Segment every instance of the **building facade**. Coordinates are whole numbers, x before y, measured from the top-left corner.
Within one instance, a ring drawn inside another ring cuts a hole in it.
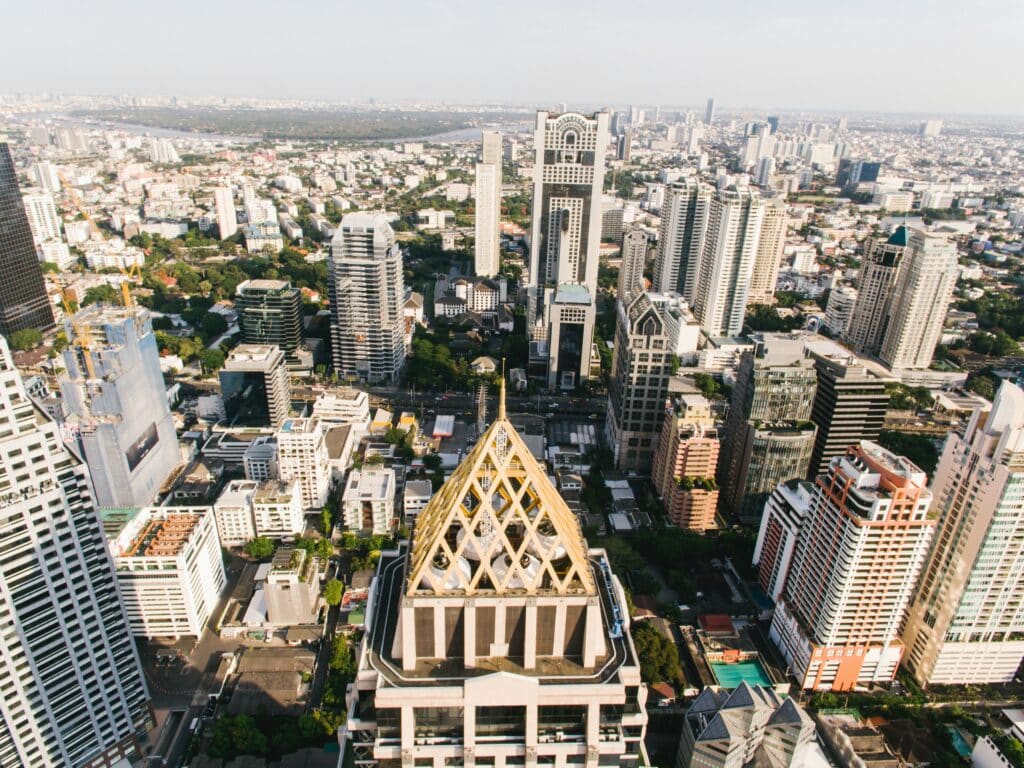
[[[500,267],[500,228],[502,169],[502,134],[494,131],[482,131],[482,151],[481,162],[475,166],[476,185],[475,194],[475,272],[476,276],[491,277],[497,275]]]
[[[531,354],[543,370],[549,387],[573,389],[589,377],[591,349],[596,312],[597,279],[601,224],[601,203],[608,138],[608,112],[601,112],[589,117],[577,113],[553,114],[538,111],[535,134],[536,158],[534,168],[533,213],[528,294],[527,329],[534,343]]]
[[[1002,383],[989,412],[977,411],[963,437],[953,432],[948,438],[935,475],[933,512],[938,516],[935,539],[911,606],[903,636],[908,652],[905,664],[920,685],[999,683],[1013,681],[1024,655],[1024,580],[1020,576],[1024,567],[1024,391],[1010,382]]]
[[[81,310],[64,324],[70,345],[64,352],[65,373],[60,383],[66,410],[66,433],[77,445],[88,464],[98,507],[138,507],[150,504],[171,472],[180,462],[176,431],[168,404],[156,340],[148,312],[140,308],[94,305]]]
[[[220,544],[213,509],[209,507],[154,507],[141,509],[110,541],[110,548],[132,632],[135,636],[150,638],[178,638],[182,636],[201,637],[218,602],[226,581]]]
[[[810,506],[813,485],[807,481],[796,479],[780,483],[769,497],[761,521],[752,561],[757,570],[758,584],[773,602],[779,599],[792,559],[793,552],[804,519]]]
[[[889,238],[871,238],[866,246],[858,280],[856,305],[844,332],[844,338],[854,349],[864,353],[875,354],[879,352],[888,326],[892,296],[902,262],[907,243],[907,229],[899,226]]]
[[[382,213],[351,213],[342,219],[331,242],[329,288],[332,317],[332,352],[335,371],[343,381],[373,384],[395,384],[401,377],[407,355],[403,309],[405,295],[402,256],[393,230]]]
[[[640,227],[634,225],[622,237],[621,262],[617,290],[617,295],[620,300],[629,302],[630,295],[645,290],[646,282],[644,276],[644,272],[649,244],[648,233]]]
[[[327,501],[331,482],[330,459],[326,443],[326,432],[317,417],[289,418],[282,425],[276,436],[278,447],[278,466],[279,476],[282,481],[296,480],[300,486],[303,508],[313,510],[320,510]]]
[[[239,344],[230,352],[223,368],[218,372],[226,418],[231,425],[279,427],[286,419],[291,405],[291,387],[284,353],[277,345]]]
[[[716,527],[715,521],[719,492],[715,476],[719,457],[720,445],[716,420],[705,397],[695,394],[684,394],[674,398],[665,412],[664,422],[658,438],[651,478],[664,503],[667,517],[672,524],[687,530],[702,532]]]
[[[395,521],[395,504],[396,482],[394,469],[369,469],[354,470],[349,473],[342,498],[342,517],[347,530],[368,534],[388,534],[393,530]]]
[[[228,187],[219,187],[214,190],[214,203],[216,220],[220,239],[226,239],[235,235],[238,230],[237,216],[232,189]]]
[[[48,329],[54,325],[53,311],[47,294],[31,228],[26,213],[12,157],[7,142],[0,139],[0,334],[7,336],[16,331],[26,329]]]
[[[785,203],[781,198],[770,198],[765,201],[762,224],[753,269],[751,275],[747,299],[748,304],[759,304],[766,305],[774,303],[774,296],[785,245],[787,229],[787,215]]]
[[[694,179],[685,179],[668,186],[665,191],[665,200],[661,210],[661,221],[655,263],[653,284],[655,289],[661,292],[677,292],[692,303],[695,298],[707,216],[714,190],[712,186]]]
[[[831,462],[828,474],[818,478],[794,548],[792,560],[772,621],[770,637],[778,645],[801,689],[841,690],[893,681],[904,651],[900,633],[914,587],[922,568],[936,523],[927,517],[932,498],[925,473],[904,458],[866,440]]]
[[[252,507],[252,500],[261,483],[250,479],[242,480],[236,479],[228,482],[214,504],[214,516],[221,545],[225,547],[239,547],[257,536]]]
[[[244,281],[237,286],[234,302],[243,344],[274,345],[282,350],[289,364],[298,364],[296,350],[302,345],[304,336],[301,295],[300,290],[287,281],[262,279]]]
[[[78,768],[85,765],[112,766],[120,759],[141,760],[147,731],[151,726],[146,687],[84,463],[62,443],[58,426],[43,415],[28,398],[4,340],[0,339],[0,477],[4,478],[1,537],[4,556],[0,564],[0,607],[6,629],[0,666],[0,688],[6,693],[0,701],[0,764],[30,768]]]
[[[304,533],[306,526],[301,488],[296,480],[287,481],[267,480],[260,484],[252,496],[252,513],[257,535],[277,539],[291,540]]]

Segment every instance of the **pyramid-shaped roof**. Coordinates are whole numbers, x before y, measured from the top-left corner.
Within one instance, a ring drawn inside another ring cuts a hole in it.
[[[887,239],[887,244],[897,246],[905,247],[907,244],[907,227],[902,225],[895,229],[891,236]]]
[[[408,594],[596,594],[593,574],[586,557],[587,548],[578,522],[505,414],[504,381],[502,381],[498,417],[418,517],[406,590]]]

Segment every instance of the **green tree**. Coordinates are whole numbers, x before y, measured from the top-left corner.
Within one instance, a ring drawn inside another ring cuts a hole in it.
[[[249,755],[260,757],[268,754],[268,741],[266,736],[252,717],[245,715],[223,716],[217,722],[209,749],[210,756],[230,759],[240,755]]]
[[[211,374],[223,367],[225,360],[225,354],[219,349],[203,349],[197,352],[197,356],[204,374]]]
[[[117,289],[110,285],[104,284],[105,285],[95,286],[88,289],[82,299],[81,306],[84,307],[94,303],[114,303],[118,301],[120,295]]]
[[[55,336],[53,346],[54,351],[59,353],[64,351],[69,346],[69,341],[65,332],[63,331],[58,331]]]
[[[640,622],[632,627],[633,640],[640,660],[641,678],[648,683],[666,682],[677,688],[683,684],[683,676],[675,643],[666,638],[650,622]]]
[[[43,336],[39,330],[29,328],[15,331],[9,334],[8,339],[9,344],[12,349],[22,351],[34,348],[42,342]]]
[[[249,541],[244,545],[243,550],[249,556],[257,560],[264,561],[270,560],[273,555],[276,548],[275,543],[269,538],[260,536]]]
[[[333,520],[331,511],[329,505],[325,505],[322,510],[321,515],[321,530],[324,536],[329,537],[333,528]]]
[[[340,604],[344,591],[342,583],[337,579],[331,579],[324,585],[324,601],[330,606],[335,606]]]
[[[202,317],[201,326],[205,338],[212,339],[216,338],[228,330],[228,323],[221,314],[213,312],[208,312]]]

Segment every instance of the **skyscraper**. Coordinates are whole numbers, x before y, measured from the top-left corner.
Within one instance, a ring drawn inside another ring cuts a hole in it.
[[[785,243],[787,228],[787,214],[784,200],[777,197],[765,199],[762,224],[758,241],[754,265],[751,275],[747,299],[747,304],[771,304],[774,300],[774,296]]]
[[[228,187],[217,187],[214,192],[215,212],[220,238],[225,239],[234,235],[238,230],[237,216],[232,189]]]
[[[940,340],[945,319],[958,275],[957,249],[955,244],[943,236],[916,229],[910,229],[906,253],[893,290],[889,320],[879,356],[891,368],[926,369],[931,364],[935,347]]]
[[[236,288],[235,304],[242,340],[245,344],[276,345],[284,352],[290,364],[299,362],[296,353],[303,340],[303,322],[300,290],[287,281],[263,279],[243,281]]]
[[[98,507],[144,506],[152,502],[163,483],[180,461],[174,420],[169,410],[156,339],[148,312],[143,308],[93,305],[80,311],[65,323],[65,332],[71,344],[64,352],[65,373],[60,385],[68,415],[66,423],[88,465]]]
[[[795,479],[779,483],[769,497],[763,513],[752,561],[757,570],[757,583],[772,601],[777,601],[781,594],[801,526],[809,508],[814,485],[806,480]]]
[[[502,170],[502,135],[494,131],[482,131],[482,159],[475,167],[476,181],[475,218],[475,274],[479,276],[492,277],[499,273],[500,261],[500,225]]]
[[[810,420],[816,387],[816,375],[810,360],[804,356],[804,343],[801,339],[778,335],[757,337],[755,353],[745,352],[740,361],[726,425],[722,461],[719,466],[719,477],[722,487],[721,497],[725,510],[745,521],[759,522],[767,498],[779,482],[806,476],[815,441],[815,426]]]
[[[622,238],[621,261],[617,291],[618,297],[624,301],[628,301],[628,295],[638,291],[643,291],[645,287],[644,272],[649,243],[648,233],[640,226],[634,226],[624,234]]]
[[[866,245],[857,287],[857,301],[844,335],[847,342],[858,351],[876,355],[880,349],[888,324],[892,294],[907,245],[907,229],[901,226],[897,228],[889,238],[871,238]]]
[[[924,472],[908,461],[866,440],[831,462],[828,474],[818,478],[795,544],[792,560],[772,622],[770,637],[779,647],[801,688],[847,691],[859,686],[892,682],[904,651],[899,633],[934,530],[934,520],[927,519],[931,497]]]
[[[811,418],[817,429],[808,475],[811,479],[826,472],[832,459],[845,453],[848,447],[864,440],[875,441],[880,434],[889,402],[886,386],[891,380],[880,376],[853,355],[838,355],[810,351],[817,375],[817,386],[812,409]]]
[[[506,416],[502,389],[497,418],[420,514],[411,543],[383,553],[370,599],[373,606],[349,700],[347,724],[341,735],[342,747],[365,765],[392,765],[401,758],[422,763],[433,760],[461,765],[598,764],[637,766],[646,762],[643,749],[646,692],[632,640],[625,596],[603,550],[588,549],[577,520]]]
[[[1024,390],[1004,380],[989,412],[976,412],[963,437],[953,432],[949,435],[935,475],[933,512],[937,514],[936,536],[911,606],[903,637],[908,650],[905,664],[920,685],[1012,682],[1024,655],[1024,542]]]
[[[329,288],[332,317],[332,351],[335,371],[344,381],[361,381],[369,384],[396,383],[401,376],[407,356],[403,307],[405,291],[401,252],[393,230],[382,213],[351,213],[342,218],[331,244]]]
[[[714,190],[711,186],[693,179],[684,179],[667,187],[661,213],[661,223],[656,256],[653,285],[658,292],[678,292],[690,302],[694,300],[708,210]]]
[[[54,325],[52,308],[46,290],[30,227],[9,148],[4,138],[0,135],[0,334],[8,335],[15,331],[31,328],[46,329]]]
[[[527,327],[532,339],[531,358],[545,370],[548,386],[572,389],[589,376],[591,349],[596,313],[597,279],[601,224],[601,194],[603,187],[605,155],[608,141],[608,112],[601,112],[589,117],[574,113],[555,115],[539,111],[536,126],[531,255],[528,294]]]
[[[218,373],[225,414],[228,422],[237,426],[267,426],[275,428],[281,425],[288,416],[291,403],[291,389],[284,352],[276,345],[239,344],[230,353],[223,367]]]
[[[716,107],[715,100],[713,97],[708,99],[706,107],[704,122],[707,125],[712,124],[715,116],[715,111]]]
[[[0,445],[0,475],[3,479],[3,518],[0,607],[6,629],[0,661],[0,686],[6,692],[0,710],[0,764],[30,768],[76,768],[87,765],[111,765],[124,756],[135,762],[144,756],[140,743],[149,725],[148,692],[115,580],[114,571],[84,465],[62,442],[58,427],[30,402],[4,340],[0,338],[0,423],[4,424]]]
[[[617,326],[609,388],[607,431],[617,468],[650,470],[659,431],[663,421],[669,382],[677,359],[695,355],[699,336],[699,328],[688,307],[677,295],[643,293],[632,294],[628,303],[621,300],[617,302]]]
[[[707,221],[693,301],[693,311],[708,336],[737,336],[742,329],[748,300],[748,294],[759,246],[764,212],[764,204],[759,194],[750,190],[726,190],[716,194],[709,205]]]
[[[670,406],[666,408],[664,422],[658,438],[651,478],[664,503],[667,517],[672,524],[684,529],[702,532],[715,527],[715,516],[719,492],[715,479],[720,447],[716,421],[706,397],[696,394],[684,394],[673,398]]]

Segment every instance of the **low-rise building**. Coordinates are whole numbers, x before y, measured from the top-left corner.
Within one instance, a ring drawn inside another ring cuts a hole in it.
[[[403,496],[403,514],[406,521],[410,522],[415,520],[419,513],[426,506],[433,494],[432,482],[428,480],[408,480],[405,485]]]
[[[315,556],[301,549],[281,547],[275,553],[262,591],[266,607],[266,626],[272,627],[291,626],[316,623],[319,604],[319,561]]]
[[[259,486],[252,496],[252,512],[257,535],[277,539],[293,539],[305,531],[305,522],[301,492],[298,482],[294,480],[289,481],[267,480]]]
[[[349,475],[342,499],[342,512],[344,523],[349,530],[367,534],[386,534],[391,531],[394,518],[395,474],[392,469],[364,469],[352,471]]]
[[[253,480],[232,480],[226,486],[214,505],[214,514],[221,545],[225,547],[239,547],[257,536],[252,510],[252,499],[260,484]]]

